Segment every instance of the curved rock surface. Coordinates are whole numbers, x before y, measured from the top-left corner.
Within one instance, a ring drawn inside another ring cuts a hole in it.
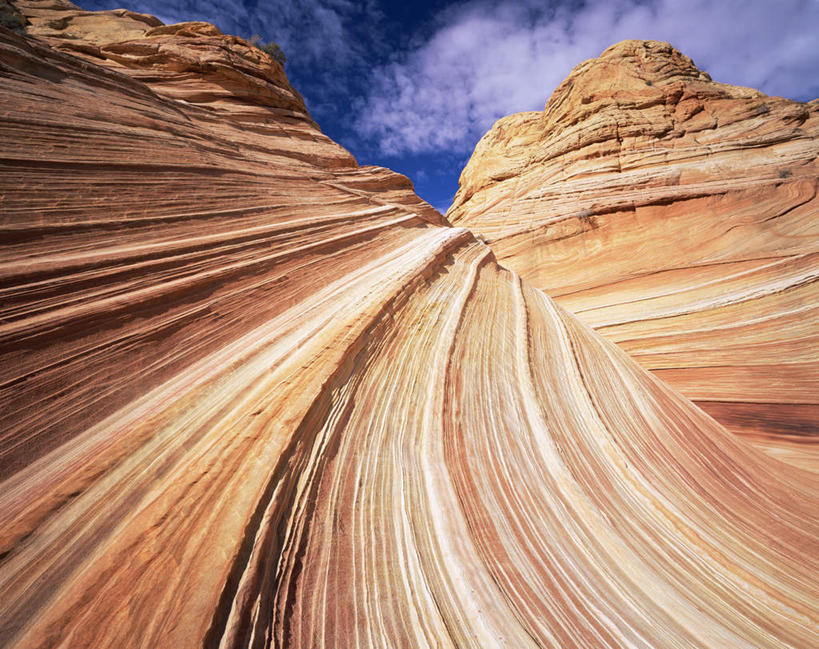
[[[817,644],[818,483],[815,476],[773,460],[736,437],[530,285],[497,264],[492,251],[463,228],[453,228],[411,191],[410,181],[387,170],[356,166],[350,155],[319,133],[277,65],[242,42],[200,26],[175,26],[97,50],[28,38],[0,29],[0,403],[0,647],[55,647],[807,647]],[[195,58],[237,62],[247,83]],[[113,12],[101,24],[133,17]],[[263,99],[245,89],[269,88]]]
[[[671,45],[650,41],[625,41],[575,68],[549,99],[543,112],[522,113],[501,119],[480,142],[464,172],[449,219],[482,235],[505,265],[535,284],[727,426],[784,459],[808,467],[819,467],[819,283],[819,162],[819,101],[806,104],[768,96],[754,90],[716,83]]]

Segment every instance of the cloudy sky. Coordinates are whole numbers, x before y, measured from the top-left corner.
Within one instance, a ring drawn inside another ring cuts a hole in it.
[[[283,0],[73,0],[88,10],[125,7],[156,15],[165,22],[208,20],[226,32],[278,41],[287,57],[286,71],[324,131],[349,149],[361,164],[380,164],[409,175],[419,194],[444,212],[457,188],[457,179],[479,137],[500,117],[515,112],[541,109],[552,91],[576,64],[598,55],[611,44],[629,37],[670,41],[717,81],[760,88],[764,93],[807,101],[819,95],[819,0]]]

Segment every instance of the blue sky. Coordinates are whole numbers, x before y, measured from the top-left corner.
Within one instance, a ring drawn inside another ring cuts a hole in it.
[[[671,41],[717,81],[754,87],[768,94],[806,101],[819,95],[819,0],[405,0],[400,2],[361,0],[73,0],[87,10],[122,7],[156,15],[166,23],[202,19],[216,24],[225,32],[279,42],[287,57],[286,71],[324,132],[350,150],[360,163],[387,166],[411,177],[419,194],[444,212],[457,188],[458,177],[479,137],[503,114],[542,108],[551,92],[577,63],[600,54],[607,46],[629,37]]]

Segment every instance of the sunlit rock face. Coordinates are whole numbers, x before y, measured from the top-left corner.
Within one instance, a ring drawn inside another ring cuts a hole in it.
[[[476,147],[447,218],[484,236],[503,264],[533,283],[730,428],[789,461],[816,466],[819,423],[819,276],[818,103],[804,104],[768,96],[754,90],[715,83],[686,57],[663,42],[625,41],[575,68],[549,99],[543,112],[522,113],[501,119]]]
[[[75,24],[60,8],[50,25],[43,1],[28,31],[47,34],[40,41],[0,29],[0,404],[0,646],[18,649],[54,647],[380,647],[807,647],[817,644],[818,483],[813,474],[772,460],[728,431],[520,277],[498,265],[490,248],[415,197],[408,180],[387,170],[357,166],[349,154],[320,133],[276,63],[241,41],[201,24],[168,27],[118,12],[81,17],[90,27],[61,35],[58,26]],[[134,36],[131,21],[148,26]]]

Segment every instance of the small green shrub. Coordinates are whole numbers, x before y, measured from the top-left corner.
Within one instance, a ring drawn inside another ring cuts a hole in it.
[[[789,169],[781,169],[779,172],[779,177],[780,179],[784,179],[789,177],[793,174],[792,173]]]
[[[286,57],[280,46],[276,42],[272,41],[266,44],[261,41],[261,37],[257,34],[255,34],[248,39],[249,43],[268,54],[281,65],[284,66],[286,61]]]
[[[280,46],[272,41],[262,46],[258,49],[260,49],[268,54],[282,66],[286,63],[286,57]]]

